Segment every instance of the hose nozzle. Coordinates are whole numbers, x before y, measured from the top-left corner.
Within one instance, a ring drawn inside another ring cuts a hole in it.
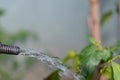
[[[0,43],[0,54],[5,54],[14,55],[18,55],[21,51],[20,47],[9,45],[7,45]]]

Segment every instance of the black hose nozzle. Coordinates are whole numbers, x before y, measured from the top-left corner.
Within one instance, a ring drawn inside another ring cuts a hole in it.
[[[18,55],[21,51],[20,47],[15,46],[7,45],[0,43],[0,54],[5,54],[14,55]]]

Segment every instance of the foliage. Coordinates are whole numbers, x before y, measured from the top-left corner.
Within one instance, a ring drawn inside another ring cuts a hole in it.
[[[113,75],[113,79],[115,80],[119,80],[120,78],[119,74],[120,76],[120,65],[114,62],[112,62]]]
[[[60,78],[59,74],[60,70],[57,70],[55,71],[51,74],[45,79],[43,80],[60,80]]]
[[[90,40],[90,44],[83,49],[80,53],[77,53],[77,52],[73,50],[69,52],[67,56],[62,60],[64,62],[62,63],[68,66],[68,67],[73,69],[80,75],[84,76],[84,79],[87,80],[97,80],[99,79],[94,79],[94,76],[98,76],[98,78],[100,77],[99,74],[101,75],[105,75],[107,79],[108,80],[119,80],[120,78],[120,65],[116,62],[114,61],[119,58],[120,58],[119,51],[120,53],[120,41],[119,41],[114,45],[110,47],[105,47],[103,48],[101,44],[96,42],[93,38],[88,39]],[[114,12],[115,11],[110,10],[108,11],[107,11],[101,15],[101,19],[100,21],[102,26],[111,18]],[[118,4],[117,3],[116,10],[117,15],[119,12]],[[65,64],[68,62],[69,62],[70,60],[72,64],[70,65]],[[51,76],[50,74],[49,78],[53,76],[53,75]],[[96,73],[97,71],[98,69],[98,73]],[[53,71],[52,75],[54,73]],[[53,78],[52,80],[54,80]],[[58,77],[59,79],[59,76]]]
[[[23,80],[23,78],[22,74],[24,74],[23,71],[21,71],[19,70],[21,66],[20,65],[19,61],[16,61],[18,60],[12,57],[14,56],[4,55],[0,55],[0,80]],[[12,44],[12,45],[18,42],[23,43],[25,43],[28,37],[31,37],[35,39],[35,41],[37,37],[36,36],[36,35],[30,32],[25,30],[21,30],[16,33],[10,33],[12,34],[5,32],[1,26],[0,28],[0,41],[3,43],[8,44]],[[31,64],[35,63],[35,60],[32,60],[32,62],[30,58],[26,58],[25,61],[25,66],[26,68],[30,68],[29,65],[33,65]],[[15,73],[17,70],[17,75],[15,75]]]
[[[119,58],[120,58],[120,55],[116,53],[120,50],[120,45],[119,45],[120,43],[117,43],[117,45],[114,45],[109,48],[103,48],[101,45],[101,44],[95,42],[95,41],[92,37],[90,40],[90,44],[86,47],[79,53],[78,53],[75,51],[74,50],[69,52],[69,54],[63,59],[63,63],[65,64],[70,60],[72,60],[72,63],[71,68],[72,68],[80,75],[84,76],[85,80],[95,80],[93,78],[95,77],[93,76],[98,76],[99,74],[102,75],[102,74],[106,75],[107,79],[112,80],[119,80],[120,78],[120,65],[114,61]],[[99,72],[100,71],[99,73],[95,74],[96,69],[99,67],[100,66],[98,66],[101,62],[105,64],[100,68]],[[53,78],[52,80],[54,80]]]
[[[118,15],[119,13],[119,4],[117,3],[115,10],[116,11],[109,10],[102,14],[101,18],[100,22],[101,20],[101,25],[104,25],[112,16],[115,11]]]
[[[106,12],[102,15],[101,20],[101,25],[103,25],[110,19],[113,14],[113,12],[111,10]]]

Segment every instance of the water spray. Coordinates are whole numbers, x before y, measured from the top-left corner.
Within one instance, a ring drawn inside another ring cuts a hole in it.
[[[74,74],[76,73],[73,73],[69,70],[68,70],[66,66],[63,65],[60,59],[54,57],[48,56],[50,55],[44,54],[46,53],[42,51],[38,51],[31,49],[33,50],[29,49],[21,48],[17,46],[9,45],[4,44],[0,43],[0,54],[16,55],[22,55],[30,57],[32,57],[36,58],[42,62],[47,64],[47,65],[53,69],[60,69],[61,70],[60,75],[60,76],[64,76],[62,75],[67,76],[70,72],[70,75],[71,73],[74,78],[74,80],[80,80],[80,76],[76,75]]]

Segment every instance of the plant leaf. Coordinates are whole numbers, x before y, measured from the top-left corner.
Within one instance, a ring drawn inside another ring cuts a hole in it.
[[[55,71],[51,74],[45,79],[43,80],[60,80],[59,71],[61,70],[57,70]]]
[[[102,59],[103,61],[107,61],[112,55],[109,49],[107,49],[107,48],[103,50],[103,55]]]
[[[71,50],[63,60],[63,62],[62,60],[63,64],[67,62],[69,60],[75,58],[77,53],[76,52],[75,50]]]
[[[78,71],[80,66],[80,62],[79,57],[75,50],[71,50],[68,54],[63,60],[62,63],[63,61],[63,65],[64,64],[70,60],[72,60],[72,64],[73,70],[74,68],[77,72]]]
[[[79,71],[80,63],[80,61],[78,55],[75,55],[77,56],[73,58],[73,66],[75,70]]]
[[[114,80],[120,80],[120,65],[114,62],[112,62],[113,75]]]
[[[94,73],[92,72],[96,69],[95,68],[99,63],[102,59],[103,55],[104,54],[100,51],[99,51],[97,46],[92,44],[90,44],[90,45],[86,47],[86,48],[82,50],[79,57],[80,59],[81,65],[81,69],[83,76],[87,78],[87,77],[91,75],[91,73]]]
[[[111,52],[115,53],[119,53],[120,51],[120,40],[118,40],[116,44],[110,47]]]
[[[113,12],[111,10],[107,12],[102,15],[101,20],[101,24],[104,25],[110,18],[113,14]]]
[[[91,43],[96,45],[96,40],[92,37],[90,35],[89,40]]]
[[[103,74],[108,78],[106,79],[113,80],[113,71],[111,66],[107,66],[109,67],[106,67],[101,70],[102,71],[102,75]]]

